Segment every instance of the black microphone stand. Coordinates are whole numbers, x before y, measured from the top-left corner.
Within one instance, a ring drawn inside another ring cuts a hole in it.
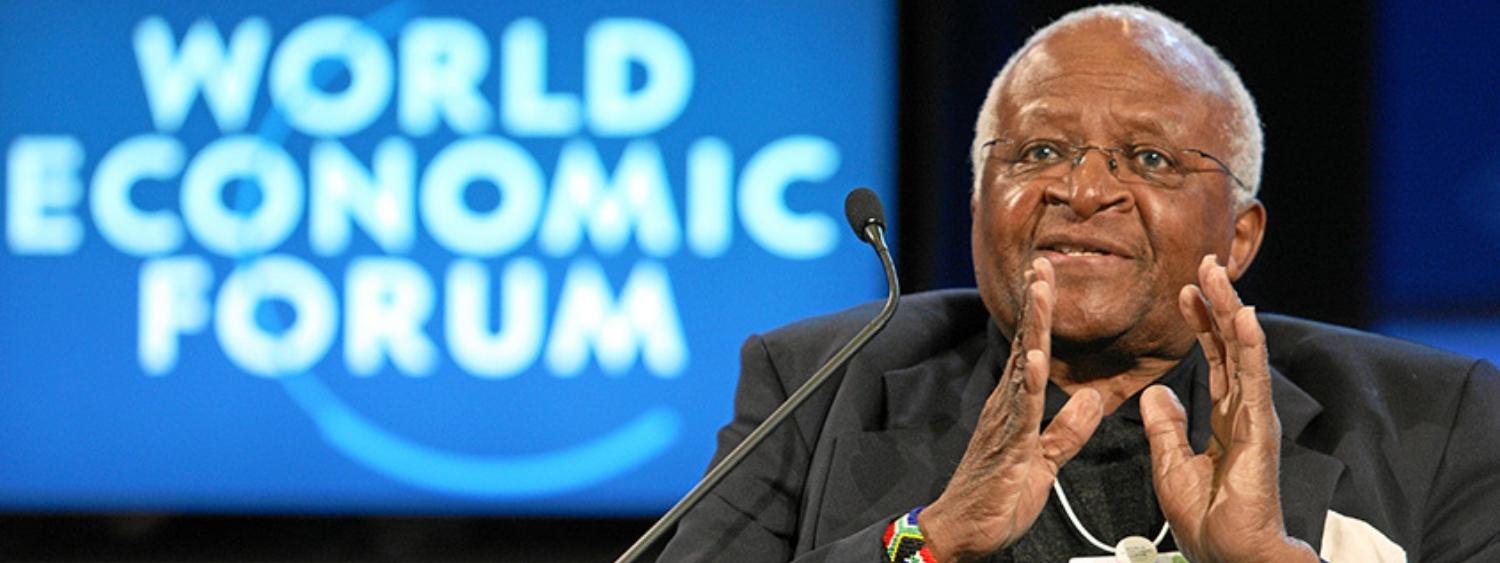
[[[900,292],[899,282],[884,237],[884,217],[878,199],[867,189],[862,188],[850,193],[846,208],[852,226],[864,241],[872,245],[881,261],[888,284],[888,293],[881,311],[801,386],[794,392],[740,443],[705,475],[700,482],[683,497],[625,552],[615,563],[629,563],[636,560],[674,525],[735,467],[800,405],[804,402],[886,325],[896,311]],[[860,202],[867,208],[873,205],[873,209],[863,217],[852,216],[855,198],[867,198]]]

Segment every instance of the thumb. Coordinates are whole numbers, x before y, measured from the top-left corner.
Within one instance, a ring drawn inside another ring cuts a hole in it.
[[[1141,409],[1143,421],[1151,452],[1153,479],[1159,503],[1165,515],[1175,528],[1179,528],[1183,517],[1200,512],[1192,509],[1196,499],[1211,487],[1211,471],[1198,471],[1207,458],[1196,458],[1186,435],[1187,420],[1185,410],[1173,391],[1163,385],[1152,385],[1142,394]],[[1185,531],[1196,528],[1187,525]]]
[[[1095,389],[1083,389],[1072,396],[1049,424],[1040,437],[1040,442],[1044,456],[1053,464],[1054,468],[1059,468],[1075,455],[1085,445],[1096,429],[1102,418],[1102,399]]]

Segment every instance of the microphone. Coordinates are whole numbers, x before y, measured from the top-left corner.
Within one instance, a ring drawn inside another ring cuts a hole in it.
[[[867,243],[872,243],[873,239],[880,238],[877,233],[873,233],[868,229],[877,228],[883,232],[885,228],[885,220],[883,207],[877,195],[867,187],[859,187],[849,193],[845,201],[845,211],[847,220],[857,237]]]
[[[877,195],[868,188],[861,187],[849,192],[845,202],[846,217],[859,239],[872,245],[882,264],[888,285],[888,292],[883,306],[876,316],[826,362],[759,425],[736,447],[718,463],[680,500],[617,559],[615,563],[629,563],[636,560],[674,525],[778,426],[786,419],[872,338],[884,328],[895,312],[899,302],[899,282],[884,238],[885,222],[883,208]]]

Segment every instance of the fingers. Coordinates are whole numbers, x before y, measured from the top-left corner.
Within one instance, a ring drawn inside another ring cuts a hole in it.
[[[1204,257],[1199,266],[1199,285],[1196,291],[1199,300],[1206,301],[1202,305],[1189,303],[1186,287],[1179,297],[1179,306],[1185,317],[1192,316],[1189,322],[1194,327],[1211,367],[1210,390],[1216,406],[1227,399],[1234,400],[1239,392],[1242,354],[1248,355],[1235,319],[1246,308],[1231,284],[1226,269],[1218,264],[1216,255],[1211,254]],[[1205,310],[1207,318],[1212,320],[1212,334],[1205,334],[1202,329]],[[1231,405],[1227,404],[1222,405],[1225,409]]]
[[[1039,258],[1033,262],[1032,272],[1034,276],[1027,289],[1029,306],[1023,319],[1025,327],[1022,331],[1022,354],[1028,354],[1032,351],[1040,351],[1042,363],[1049,363],[1051,359],[1051,334],[1055,295],[1053,287],[1054,274],[1049,261]],[[1026,380],[1028,393],[1040,393],[1045,387],[1046,378],[1044,373],[1040,381],[1030,377]]]
[[[1059,468],[1080,451],[1096,429],[1102,418],[1102,399],[1096,390],[1085,388],[1074,394],[1053,419],[1041,436],[1042,453],[1053,465],[1054,469]]]
[[[1031,432],[1039,430],[1045,402],[1045,390],[1050,370],[1050,336],[1055,296],[1052,285],[1054,274],[1049,261],[1039,258],[1032,263],[1032,269],[1028,271],[1027,310],[1023,312],[1022,329],[1018,331],[1021,358],[1025,359],[1015,375],[1021,376],[1024,383],[1022,397],[1017,398],[1017,406],[1024,421],[1024,428]]]
[[[1209,385],[1211,393],[1211,399],[1215,404],[1222,400],[1228,389],[1228,374],[1226,369],[1224,344],[1217,334],[1207,301],[1198,285],[1187,285],[1180,291],[1178,303],[1179,309],[1185,320],[1194,331],[1209,367]]]
[[[1179,308],[1185,319],[1197,334],[1210,368],[1210,387],[1215,414],[1211,421],[1218,446],[1211,444],[1211,454],[1233,448],[1233,444],[1247,440],[1274,448],[1279,441],[1279,426],[1272,401],[1265,336],[1252,307],[1244,306],[1229,281],[1227,271],[1217,264],[1215,255],[1207,255],[1199,266],[1200,286],[1185,286],[1179,295]]]
[[[1199,276],[1200,286],[1208,299],[1215,325],[1226,342],[1232,345],[1237,340],[1232,321],[1234,315],[1243,305],[1228,278],[1227,270],[1216,262],[1216,255],[1212,254],[1205,256],[1199,267]]]
[[[1237,332],[1240,336],[1240,365],[1243,400],[1250,404],[1271,403],[1271,390],[1267,352],[1264,333],[1258,321],[1253,307],[1245,307],[1236,313],[1234,320]]]
[[[1045,405],[1045,385],[1048,375],[1049,363],[1040,350],[1028,350],[1026,354],[1025,369],[1023,375],[1026,382],[1024,393],[1019,394],[1016,400],[1017,415],[1021,418],[1024,431],[1034,434],[1039,431]]]
[[[1235,316],[1236,330],[1241,336],[1241,375],[1240,379],[1241,401],[1248,410],[1252,422],[1243,431],[1251,434],[1239,437],[1269,445],[1273,450],[1279,447],[1280,433],[1279,420],[1275,413],[1264,332],[1257,319],[1253,307],[1246,307]]]
[[[1025,381],[1020,375],[1024,372],[1026,351],[1039,348],[1038,337],[1034,335],[1041,328],[1037,326],[1043,317],[1050,324],[1050,308],[1047,303],[1038,304],[1040,294],[1048,293],[1037,288],[1038,274],[1035,266],[1039,259],[1023,273],[1023,284],[1021,309],[1016,320],[1014,333],[1011,337],[1010,351],[1001,382],[1018,383]],[[1050,353],[1050,335],[1047,335],[1046,344]],[[1039,311],[1039,307],[1047,307],[1047,311]]]
[[[1051,264],[1044,259],[1037,259],[1024,274],[1026,284],[1024,301],[1012,339],[1010,355],[998,385],[989,398],[985,409],[1003,429],[1004,441],[1027,434],[1035,436],[1039,429],[1044,403],[1044,392],[1050,369],[1050,336],[1055,296],[1052,287],[1054,276]]]
[[[1192,284],[1183,286],[1179,294],[1178,303],[1181,314],[1190,327],[1196,334],[1212,336],[1214,332],[1213,319],[1208,309],[1208,304],[1199,285]]]

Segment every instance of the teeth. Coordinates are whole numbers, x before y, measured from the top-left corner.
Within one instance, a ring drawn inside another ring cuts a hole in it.
[[[1103,256],[1107,253],[1065,246],[1060,246],[1055,249],[1058,252],[1068,256]]]

